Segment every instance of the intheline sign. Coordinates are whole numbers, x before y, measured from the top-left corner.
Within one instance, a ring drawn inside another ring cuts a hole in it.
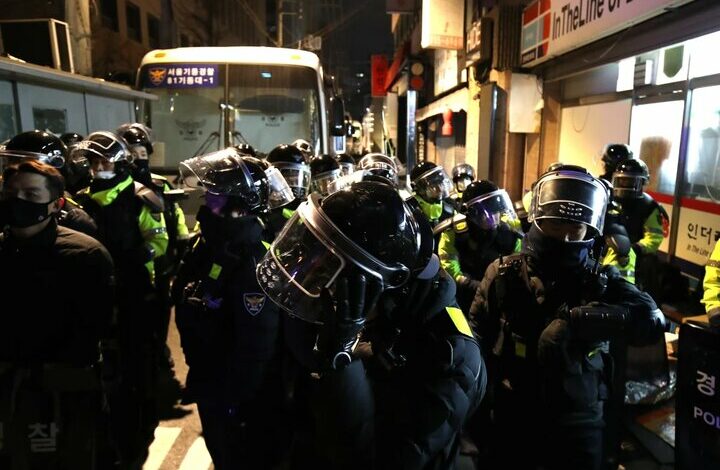
[[[526,66],[532,66],[586,44],[663,13],[666,9],[679,6],[694,0],[536,0],[524,8],[521,46],[522,64]]]

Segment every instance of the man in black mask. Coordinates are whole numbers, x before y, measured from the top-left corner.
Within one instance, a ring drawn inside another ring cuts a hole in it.
[[[4,426],[4,445],[0,452],[0,468],[99,468],[106,464],[94,460],[104,446],[99,424],[102,420],[101,395],[96,365],[100,358],[98,343],[107,336],[113,313],[113,268],[110,256],[104,247],[93,238],[58,224],[56,219],[63,202],[64,181],[57,169],[33,159],[27,159],[4,170],[0,206],[0,288],[4,294],[0,318],[0,419]],[[69,296],[67,278],[82,287],[82,294]],[[43,438],[45,453],[36,452],[38,436]],[[36,428],[44,437],[33,433]]]
[[[384,468],[453,469],[462,425],[481,399],[485,388],[485,370],[479,348],[465,318],[454,301],[454,281],[440,268],[437,256],[432,253],[432,230],[421,210],[406,204],[392,185],[377,181],[360,181],[322,199],[316,194],[310,194],[257,267],[258,282],[270,298],[289,313],[288,321],[309,324],[304,343],[288,337],[288,346],[304,368],[297,376],[292,395],[309,412],[299,418],[291,468]]]
[[[620,339],[631,344],[649,344],[663,332],[663,318],[652,299],[622,278],[614,267],[603,267],[589,257],[594,238],[602,232],[608,197],[608,189],[581,167],[563,165],[543,174],[534,186],[529,219],[532,225],[519,254],[503,257],[488,268],[470,312],[478,327],[484,350],[492,354],[491,381],[494,393],[495,446],[497,461],[512,468],[599,469],[602,461],[603,403],[606,399],[609,369],[607,350],[609,341]]]
[[[187,399],[197,403],[206,444],[217,470],[270,468],[277,462],[288,443],[282,441],[282,430],[280,366],[281,325],[279,310],[260,289],[255,276],[256,263],[266,254],[267,245],[263,238],[264,227],[259,217],[270,209],[287,204],[293,199],[292,191],[275,167],[266,168],[261,160],[240,154],[238,148],[230,147],[224,150],[186,160],[180,164],[186,185],[205,188],[205,201],[197,216],[202,234],[200,240],[183,261],[173,288],[176,299],[176,321],[189,370],[187,380]]]
[[[456,217],[436,226],[435,232],[441,225],[444,229],[441,234],[438,252],[442,266],[454,279],[458,288],[457,299],[463,311],[468,312],[478,286],[488,266],[499,257],[520,251],[522,235],[519,231],[520,224],[509,197],[505,191],[500,189],[492,181],[482,180],[468,184],[461,197],[462,203],[459,210],[466,216],[462,218]]]

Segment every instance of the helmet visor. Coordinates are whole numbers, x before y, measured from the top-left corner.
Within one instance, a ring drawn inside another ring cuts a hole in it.
[[[4,148],[0,148],[0,158],[7,159],[8,164],[18,163],[24,160],[36,160],[54,167],[57,168],[61,168],[65,163],[65,158],[61,155],[52,155],[36,152],[9,149],[2,147]]]
[[[467,212],[466,216],[478,226],[484,230],[494,230],[503,225],[511,229],[516,229],[520,225],[517,215],[514,210],[511,200],[505,190],[498,190],[483,195],[471,200],[467,202]]]
[[[461,175],[463,176],[456,177],[454,180],[457,192],[461,193],[465,191],[466,189],[473,181],[471,177],[467,175]]]
[[[317,236],[303,217],[300,211],[297,211],[285,226],[271,246],[269,251],[261,260],[256,270],[257,279],[261,287],[270,298],[283,309],[303,320],[314,323],[322,323],[321,314],[320,296],[322,289],[330,286],[345,266],[344,259]]]
[[[232,147],[219,151],[186,160],[180,163],[180,169],[183,180],[187,186],[197,188],[203,187],[209,192],[220,195],[237,196],[246,194],[253,186],[253,179],[248,168]]]
[[[330,184],[340,178],[341,174],[340,170],[333,170],[328,172],[322,173],[312,178],[311,183],[312,190],[324,196],[330,195]]]
[[[355,171],[355,165],[351,163],[346,163],[342,162],[344,163],[339,163],[341,174],[343,176],[345,176],[351,174]]]
[[[273,164],[281,173],[291,188],[298,188],[307,191],[310,186],[310,171],[307,165],[300,163],[294,163],[278,162]]]
[[[292,190],[283,176],[277,168],[270,166],[265,172],[268,182],[268,203],[269,209],[274,209],[285,205],[293,201],[295,198]]]
[[[332,181],[328,185],[328,195],[348,187],[352,184],[358,182],[363,181],[364,176],[367,174],[365,171],[360,170],[358,171],[354,171],[353,173],[342,176]]]
[[[431,170],[421,175],[415,183],[417,192],[426,200],[436,202],[449,197],[453,187],[448,175],[442,167],[436,167]]]
[[[644,181],[641,176],[627,175],[619,173],[614,174],[612,179],[613,193],[614,196],[621,199],[628,198],[641,197],[643,193],[643,185]]]
[[[607,189],[597,180],[578,177],[569,172],[561,173],[539,180],[534,189],[533,202],[530,215],[531,221],[541,220],[546,218],[559,219],[582,223],[594,229],[597,235],[602,232],[608,197]]]

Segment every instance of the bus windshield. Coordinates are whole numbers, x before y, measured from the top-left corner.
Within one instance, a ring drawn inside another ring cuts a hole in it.
[[[249,64],[251,65],[230,65],[228,93],[228,101],[230,105],[234,135],[242,141],[251,145],[258,151],[266,153],[279,144],[290,143],[297,139],[304,139],[311,143],[316,150],[320,150],[320,115],[317,73],[308,67]]]
[[[215,64],[147,64],[142,69],[145,90],[158,96],[158,100],[147,103],[144,112],[146,121],[153,129],[156,141],[155,165],[169,167],[197,154],[217,150],[223,146],[223,135],[232,135],[234,143],[249,143],[259,152],[266,153],[279,144],[305,138],[318,152],[321,144],[321,116],[317,72],[309,67],[284,65],[236,64]],[[163,79],[158,78],[164,70]]]

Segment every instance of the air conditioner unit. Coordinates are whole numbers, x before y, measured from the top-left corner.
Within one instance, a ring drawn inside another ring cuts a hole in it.
[[[70,39],[69,28],[67,23],[53,19],[29,19],[27,20],[12,20],[0,21],[0,49],[4,54],[8,54],[30,63],[46,66],[72,73],[74,73],[74,67]]]

